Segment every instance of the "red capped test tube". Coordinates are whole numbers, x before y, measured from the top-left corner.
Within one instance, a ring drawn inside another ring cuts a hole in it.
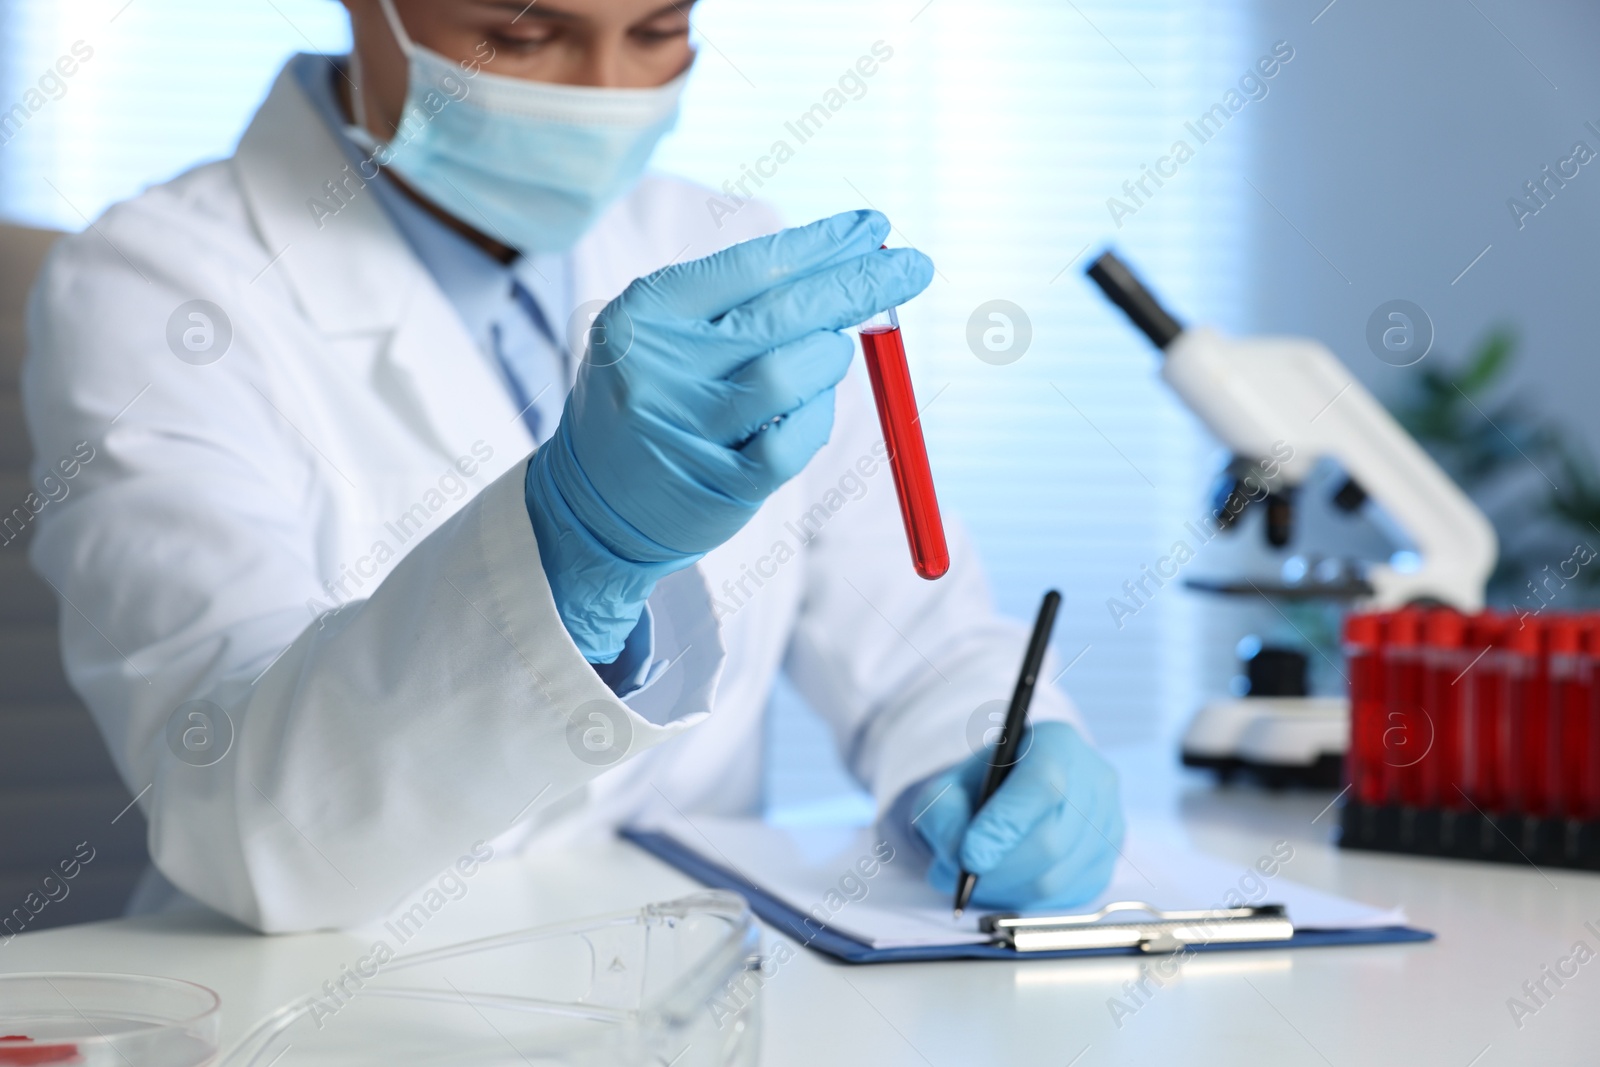
[[[1466,624],[1464,618],[1451,608],[1440,608],[1430,612],[1423,625],[1424,662],[1423,705],[1426,751],[1417,765],[1417,774],[1411,783],[1413,791],[1406,802],[1420,808],[1456,808],[1464,802],[1455,786],[1465,780],[1462,769],[1465,758],[1465,729],[1462,687],[1456,684],[1468,662],[1463,652]]]
[[[1413,788],[1408,784],[1416,775],[1416,766],[1429,741],[1422,705],[1422,685],[1424,662],[1422,643],[1423,611],[1408,606],[1397,611],[1389,618],[1385,628],[1386,641],[1383,655],[1385,710],[1380,742],[1382,803],[1400,803],[1407,799],[1405,792]]]
[[[1567,818],[1579,820],[1600,820],[1600,616],[1587,615],[1583,623],[1583,643],[1577,667],[1577,685],[1564,711],[1562,724],[1563,790]]]
[[[949,554],[911,380],[902,336],[896,312],[892,307],[859,326],[859,334],[913,562],[917,575],[930,580],[942,577],[949,570]]]
[[[1589,698],[1589,666],[1585,661],[1585,622],[1577,616],[1557,616],[1546,624],[1547,704],[1542,729],[1532,729],[1525,752],[1529,790],[1528,813],[1541,817],[1558,818],[1569,815],[1571,791],[1580,765],[1571,759],[1573,742],[1583,736]]]
[[[1547,676],[1544,655],[1544,626],[1539,620],[1526,616],[1519,618],[1514,616],[1507,619],[1503,637],[1505,698],[1501,706],[1498,733],[1500,751],[1497,763],[1502,811],[1529,812],[1528,747],[1530,740],[1543,745],[1547,712]]]
[[[1469,704],[1470,741],[1469,750],[1470,783],[1466,789],[1474,806],[1490,811],[1504,811],[1506,789],[1501,760],[1501,733],[1506,695],[1505,619],[1497,613],[1485,611],[1471,619],[1468,631],[1468,648],[1475,649],[1473,662],[1462,682],[1468,686],[1465,696]]]
[[[1368,806],[1383,803],[1381,768],[1383,719],[1385,708],[1383,688],[1384,676],[1380,650],[1385,617],[1373,614],[1352,614],[1346,618],[1344,628],[1344,646],[1348,666],[1351,709],[1351,736],[1347,756],[1346,775],[1357,802]]]

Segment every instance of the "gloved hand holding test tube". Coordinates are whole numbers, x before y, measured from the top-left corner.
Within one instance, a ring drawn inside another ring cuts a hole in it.
[[[859,334],[915,570],[921,577],[931,580],[940,578],[949,570],[949,554],[921,426],[896,309],[891,307],[859,326]]]

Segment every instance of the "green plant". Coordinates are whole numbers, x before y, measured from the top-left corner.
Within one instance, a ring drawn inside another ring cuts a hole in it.
[[[1436,358],[1420,368],[1394,410],[1398,420],[1484,510],[1500,538],[1500,559],[1490,582],[1490,603],[1528,608],[1531,586],[1564,564],[1561,608],[1600,603],[1600,562],[1575,568],[1570,564],[1575,546],[1586,546],[1591,558],[1600,550],[1600,472],[1586,449],[1571,440],[1556,422],[1540,413],[1523,397],[1507,391],[1506,378],[1516,359],[1517,339],[1510,329],[1498,328],[1486,335],[1464,361],[1452,365]]]

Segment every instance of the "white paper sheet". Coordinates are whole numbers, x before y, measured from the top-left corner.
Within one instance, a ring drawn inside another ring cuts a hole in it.
[[[669,819],[651,825],[708,860],[736,872],[801,913],[875,948],[972,943],[989,940],[977,927],[979,912],[969,911],[960,921],[952,920],[950,898],[929,886],[909,856],[897,855],[883,863],[890,850],[872,827],[774,827],[756,820],[698,817],[691,820]],[[1293,860],[1277,863],[1274,876],[1189,850],[1155,828],[1131,828],[1110,885],[1099,897],[1075,910],[1088,913],[1113,900],[1137,900],[1165,910],[1275,903],[1284,905],[1297,929],[1356,929],[1406,924],[1403,910],[1371,907],[1289,881]]]

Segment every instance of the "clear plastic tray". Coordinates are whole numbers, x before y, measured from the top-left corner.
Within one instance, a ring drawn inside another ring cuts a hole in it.
[[[198,1067],[215,1061],[220,1024],[219,998],[213,991],[186,981],[140,975],[55,972],[0,974],[0,1065],[69,1065],[79,1067]]]
[[[526,930],[379,962],[364,956],[368,977],[343,969],[324,990],[292,1001],[261,1021],[226,1058],[222,1067],[316,1067],[333,1064],[436,1065],[506,1065],[510,1067],[666,1067],[748,1067],[759,1053],[759,932],[743,898],[713,890],[615,915]]]

